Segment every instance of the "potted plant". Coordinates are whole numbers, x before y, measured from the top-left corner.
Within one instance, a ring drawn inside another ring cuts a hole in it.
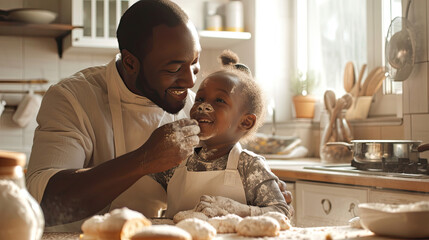
[[[291,78],[291,90],[293,94],[293,101],[296,117],[297,118],[314,118],[314,110],[315,106],[316,98],[311,95],[316,86],[316,78],[314,73],[310,71],[305,73],[298,71],[295,77]]]

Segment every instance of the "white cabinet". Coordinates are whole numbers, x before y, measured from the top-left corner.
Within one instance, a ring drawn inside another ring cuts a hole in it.
[[[118,52],[118,45],[116,37],[116,29],[119,23],[120,18],[127,8],[138,0],[63,0],[60,7],[60,22],[82,27],[73,30],[70,36],[65,39],[64,48],[67,49],[71,47],[75,50],[84,49],[86,52],[89,48],[93,50],[98,50],[106,52]],[[203,49],[224,49],[243,41],[250,39],[252,35],[248,32],[220,32],[200,31],[201,44]],[[203,9],[195,8],[187,9],[189,6],[178,1],[179,6],[183,7],[189,13],[189,16],[194,17],[198,19],[202,17]],[[203,1],[199,0],[200,5],[202,6]]]
[[[343,225],[347,225],[350,219],[358,215],[358,204],[368,201],[368,189],[364,188],[333,184],[312,183],[301,181],[297,181],[295,185],[296,197],[296,226],[303,227],[326,226]]]
[[[390,190],[371,190],[369,196],[369,202],[374,202],[392,204],[402,204],[415,202],[422,201],[429,201],[429,193],[416,193],[400,191]]]
[[[61,6],[61,21],[67,23],[81,27],[73,30],[70,36],[65,39],[64,48],[75,47],[87,50],[88,48],[95,49],[102,49],[102,51],[106,51],[106,49],[111,49],[111,51],[118,51],[118,46],[116,38],[116,29],[122,14],[137,0],[64,0]]]

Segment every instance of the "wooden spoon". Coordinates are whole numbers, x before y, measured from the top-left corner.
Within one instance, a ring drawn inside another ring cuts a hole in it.
[[[350,92],[352,90],[353,86],[355,83],[355,78],[354,67],[353,62],[347,62],[345,67],[344,74],[344,88],[346,92]]]
[[[332,115],[332,112],[335,107],[336,103],[336,97],[335,93],[331,90],[326,90],[324,96],[324,100],[325,106],[330,116]]]
[[[368,88],[368,86],[374,77],[375,77],[382,72],[384,73],[383,67],[376,67],[369,73],[364,82],[359,92],[358,96],[365,96]]]
[[[352,89],[349,93],[354,97],[360,96],[359,95],[359,93],[361,89],[361,87],[363,76],[365,72],[367,65],[365,64],[363,64],[359,73],[358,81],[355,84]]]
[[[379,71],[378,74],[375,75],[368,84],[368,86],[365,92],[365,96],[372,96],[378,91],[382,84],[384,79],[385,79],[385,72],[383,67],[382,71]]]

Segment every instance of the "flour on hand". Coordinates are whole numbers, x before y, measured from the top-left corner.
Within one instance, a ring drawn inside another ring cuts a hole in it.
[[[174,145],[179,146],[180,150],[184,155],[188,156],[192,154],[194,147],[196,147],[199,143],[199,138],[197,135],[200,131],[200,129],[198,125],[191,125],[182,127],[179,122],[175,122],[171,123],[171,130],[165,137],[170,144]]]

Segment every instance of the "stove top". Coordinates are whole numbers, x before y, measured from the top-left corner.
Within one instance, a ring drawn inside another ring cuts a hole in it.
[[[383,171],[383,169],[377,169],[363,170],[359,169],[354,166],[351,166],[351,164],[337,164],[333,165],[326,165],[308,166],[304,166],[304,169],[327,171],[338,172],[351,173],[369,175],[377,176],[396,177],[402,178],[425,179],[429,179],[429,175],[426,171],[426,173],[411,173],[391,172]]]
[[[398,173],[421,174],[429,174],[428,163],[427,159],[419,158],[417,162],[413,162],[406,158],[387,159],[383,157],[381,162],[370,162],[362,163],[358,162],[353,159],[351,162],[351,166],[359,170],[372,171],[379,171],[393,173]]]

